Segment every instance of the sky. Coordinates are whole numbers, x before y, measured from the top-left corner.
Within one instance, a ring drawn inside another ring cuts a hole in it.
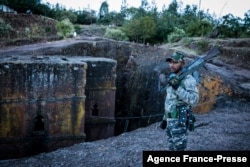
[[[197,5],[199,8],[199,2],[201,2],[200,7],[201,10],[207,11],[207,9],[210,14],[216,14],[214,15],[218,18],[224,16],[230,13],[238,17],[244,18],[244,13],[246,13],[249,9],[250,11],[250,0],[177,0],[177,2],[182,2],[182,8],[184,8],[187,4],[192,5]],[[73,9],[78,10],[89,9],[87,8],[97,11],[99,11],[101,4],[104,0],[43,0],[40,2],[44,3],[48,2],[53,5],[57,3],[61,5],[67,9]],[[122,1],[123,0],[106,0],[109,5],[109,11],[115,11],[119,12],[121,7]],[[173,1],[171,0],[155,0],[159,12],[162,8],[165,3],[166,8]],[[127,2],[128,7],[139,7],[141,3],[141,0],[126,0]],[[151,5],[152,0],[148,0],[148,1]]]

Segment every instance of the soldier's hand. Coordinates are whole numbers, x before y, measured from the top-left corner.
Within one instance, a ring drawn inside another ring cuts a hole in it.
[[[171,78],[168,82],[170,86],[172,86],[173,89],[177,90],[179,86],[180,82],[181,81],[177,78],[179,77],[175,77]]]
[[[161,125],[160,123],[160,128],[164,130],[165,128],[166,130],[167,125],[167,121],[166,120],[162,120]]]

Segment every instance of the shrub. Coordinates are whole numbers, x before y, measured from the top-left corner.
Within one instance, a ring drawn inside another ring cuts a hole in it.
[[[1,17],[0,20],[0,35],[1,39],[3,37],[9,37],[10,33],[13,31],[13,27],[12,29],[11,25],[5,23],[3,19]]]
[[[187,34],[189,35],[187,36],[193,37],[208,36],[211,32],[213,28],[212,24],[207,20],[205,19],[202,20],[198,22],[194,22],[196,21],[191,22],[187,25],[186,30],[185,28]]]
[[[73,34],[74,30],[75,32],[74,26],[70,21],[69,19],[65,19],[61,21],[60,21],[56,24],[56,28],[58,32],[57,33],[58,36],[61,37],[66,38]]]
[[[25,27],[25,34],[29,39],[31,36],[31,32],[29,27]]]
[[[31,24],[31,28],[29,29],[31,29],[31,33],[32,37],[38,37],[41,35],[38,35],[42,33],[40,33],[40,29],[38,25],[36,24]]]
[[[121,30],[119,29],[113,29],[107,28],[105,33],[104,36],[104,37],[113,39],[119,41],[127,41],[129,40],[125,33]]]
[[[175,27],[173,32],[168,35],[168,42],[172,42],[170,43],[176,42],[180,40],[186,35],[184,30],[179,28]]]

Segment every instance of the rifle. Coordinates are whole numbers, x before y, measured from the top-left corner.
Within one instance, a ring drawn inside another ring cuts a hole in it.
[[[215,57],[219,54],[220,54],[220,51],[215,47],[213,47],[213,48],[209,50],[205,56],[197,58],[190,64],[186,67],[185,68],[180,74],[175,76],[176,77],[173,77],[168,80],[168,84],[177,84],[180,80],[184,79],[187,75],[191,74],[195,71],[199,69],[200,67],[204,67],[205,63]]]

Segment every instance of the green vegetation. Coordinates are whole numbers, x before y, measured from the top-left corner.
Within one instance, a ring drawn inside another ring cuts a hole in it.
[[[146,39],[148,39],[152,37],[156,34],[156,24],[153,19],[149,16],[144,16],[146,17],[137,18],[139,19],[134,19],[126,23],[123,27],[124,32],[129,36],[129,38],[133,40],[133,41],[145,43],[146,41]]]
[[[25,13],[29,10],[34,14],[52,18],[62,23],[61,21],[68,19],[68,24],[71,23],[77,25],[87,25],[91,24],[110,25],[121,28],[120,32],[107,30],[107,34],[105,36],[114,39],[121,40],[125,40],[125,36],[127,36],[129,41],[133,41],[144,44],[149,43],[151,44],[177,41],[184,37],[207,37],[232,38],[250,38],[250,10],[246,12],[244,18],[235,17],[231,14],[223,16],[217,19],[216,17],[208,13],[198,9],[197,5],[186,5],[183,9],[177,0],[173,0],[168,6],[164,6],[161,11],[158,10],[154,1],[152,1],[150,5],[149,0],[141,0],[141,5],[137,8],[132,7],[128,8],[126,3],[122,4],[120,12],[109,11],[109,5],[106,0],[100,4],[100,8],[98,12],[90,9],[80,10],[75,11],[74,9],[67,10],[59,4],[53,5],[48,3],[44,4],[39,0],[0,0],[0,4],[4,4],[10,7],[20,13]],[[11,30],[11,26],[7,25],[3,26],[1,21],[1,24],[0,30],[6,37]],[[30,28],[24,33],[28,36],[33,36],[35,31],[41,31],[34,26],[34,29]],[[67,29],[61,27],[59,34],[67,38],[68,31],[67,33],[62,29]],[[75,26],[77,31],[80,32],[79,26]],[[50,27],[43,31],[50,32]],[[215,31],[217,33],[210,34]]]
[[[178,29],[180,28],[175,27],[173,33],[172,31],[168,37],[168,42],[174,43],[172,42],[178,42],[180,40],[186,35],[184,30],[182,29]]]
[[[0,35],[1,39],[3,37],[9,37],[10,33],[13,31],[13,27],[12,29],[11,25],[5,23],[3,19],[0,18]]]
[[[104,37],[113,39],[119,41],[128,41],[128,37],[126,35],[122,30],[118,29],[113,29],[107,28],[105,33],[104,36]]]
[[[75,30],[74,27],[74,26],[70,21],[68,18],[66,19],[65,19],[61,21],[56,24],[56,27],[58,31],[58,36],[64,38],[66,38],[73,34]]]

